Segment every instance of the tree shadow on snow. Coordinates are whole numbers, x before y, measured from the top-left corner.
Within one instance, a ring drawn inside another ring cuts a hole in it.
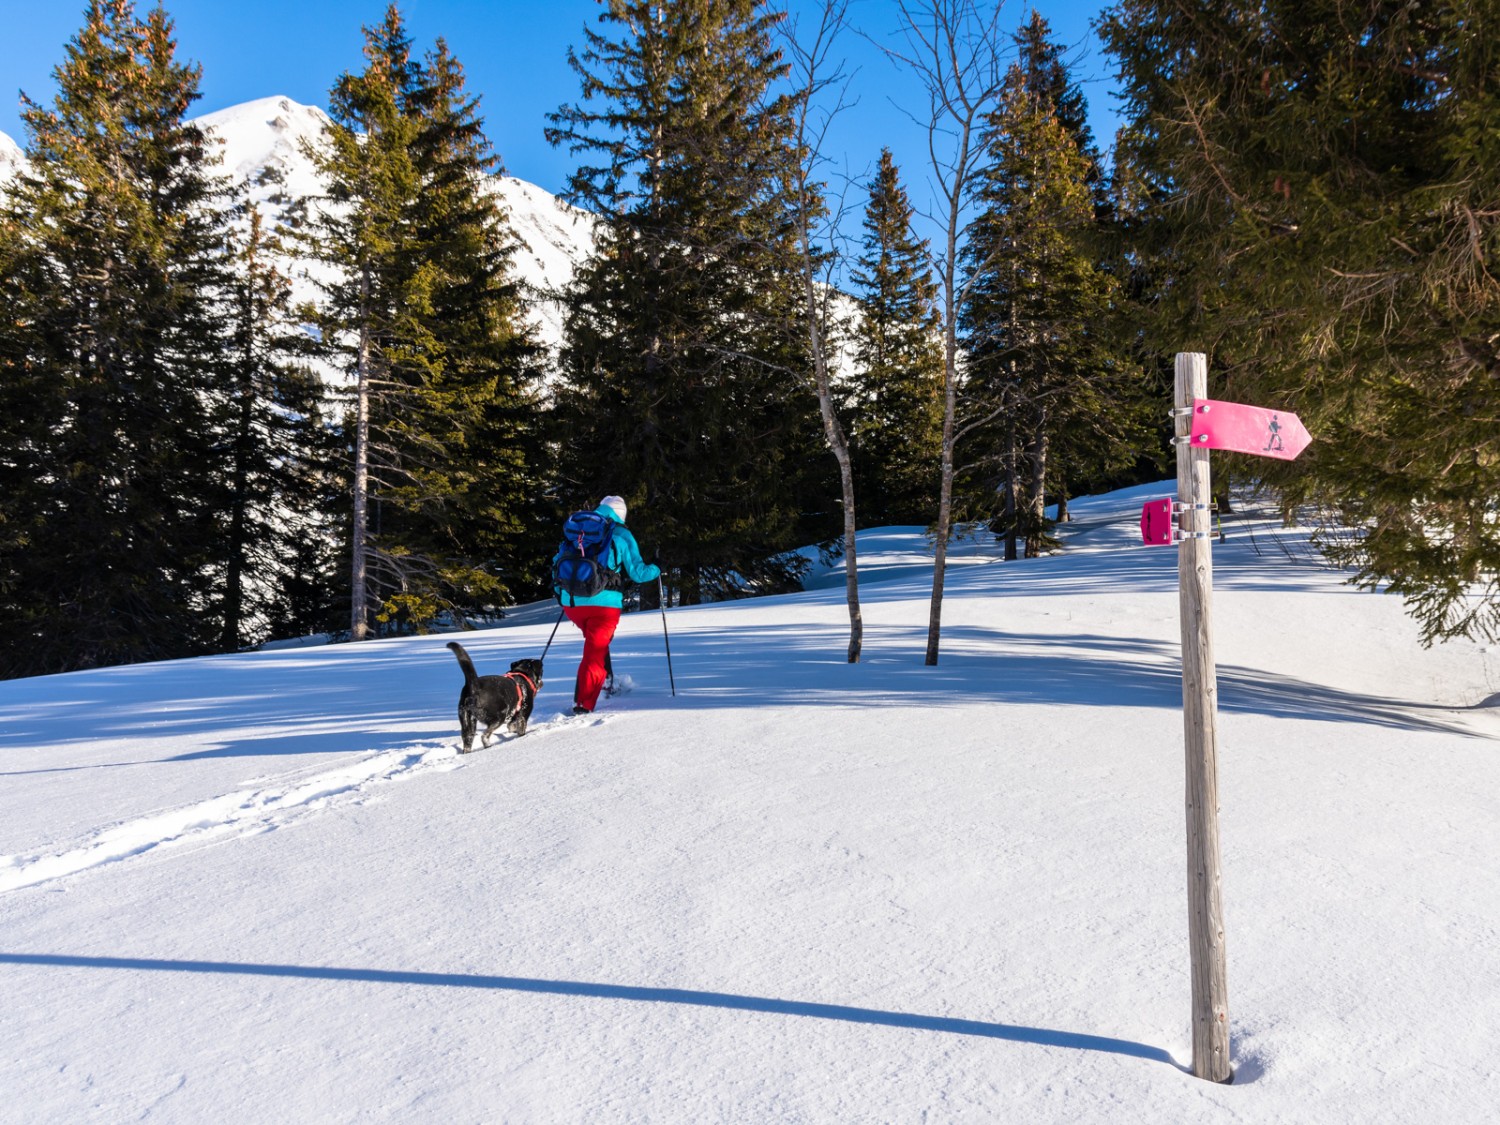
[[[1179,646],[1175,643],[1086,633],[1031,635],[980,627],[946,627],[939,665],[924,666],[926,627],[866,627],[864,660],[850,666],[820,632],[803,624],[696,630],[679,637],[673,666],[679,691],[674,706],[700,708],[773,704],[777,706],[938,707],[972,703],[1119,706],[1178,709],[1182,706]],[[1368,695],[1254,668],[1218,665],[1219,711],[1487,737],[1452,720],[1459,708]],[[640,682],[661,659],[645,637],[629,639],[629,649],[616,655],[616,666]]]
[[[830,1020],[995,1039],[1057,1048],[1108,1053],[1180,1066],[1161,1048],[1123,1039],[1043,1028],[902,1013],[840,1005],[784,1000],[705,991],[546,980],[521,977],[247,963],[11,953],[0,953],[0,964],[120,970],[207,973],[494,990],[651,1003],[674,1004]]]
[[[366,752],[397,748],[420,740],[457,735],[456,705],[463,675],[446,649],[414,649],[410,643],[373,643],[371,647],[238,655],[125,666],[8,683],[0,716],[0,752],[114,738],[145,739],[160,744],[183,738],[198,742],[198,748],[142,763],[118,761],[13,772],[30,773],[222,758]],[[494,671],[502,644],[474,645],[481,671]],[[427,724],[422,730],[392,730],[395,725]]]
[[[0,777],[9,777],[191,762],[202,760],[326,754],[369,754],[410,747],[413,743],[436,741],[457,736],[457,720],[447,726],[419,731],[409,729],[397,731],[370,728],[354,725],[347,729],[324,729],[304,734],[289,734],[280,731],[264,736],[212,741],[202,749],[157,758],[131,761],[108,761],[76,765],[0,771]],[[429,719],[431,714],[404,716],[409,719]]]

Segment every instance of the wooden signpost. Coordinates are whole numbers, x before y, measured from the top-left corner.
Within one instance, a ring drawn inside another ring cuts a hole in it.
[[[1296,414],[1207,399],[1207,362],[1202,353],[1180,353],[1176,356],[1174,410],[1178,479],[1178,499],[1149,501],[1142,507],[1142,540],[1149,544],[1178,544],[1186,775],[1187,863],[1192,994],[1193,1074],[1220,1083],[1232,1081],[1227,1003],[1227,969],[1220,875],[1217,778],[1217,687],[1211,623],[1212,565],[1210,449],[1224,449],[1283,459],[1293,459],[1311,440]]]

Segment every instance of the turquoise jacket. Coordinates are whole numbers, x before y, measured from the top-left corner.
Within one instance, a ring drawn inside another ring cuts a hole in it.
[[[612,534],[609,556],[606,561],[609,568],[624,574],[632,583],[641,584],[655,581],[661,573],[658,566],[643,561],[637,541],[612,508],[601,504],[594,511],[606,517],[616,525]],[[609,588],[591,597],[572,597],[554,586],[554,594],[562,606],[608,606],[623,609],[623,591]],[[562,553],[560,549],[553,561],[557,562]]]

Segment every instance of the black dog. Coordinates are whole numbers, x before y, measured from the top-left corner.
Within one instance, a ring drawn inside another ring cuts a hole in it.
[[[533,659],[522,659],[512,663],[510,672],[504,675],[479,676],[467,652],[456,642],[448,642],[447,647],[453,651],[464,672],[465,682],[461,692],[458,708],[463,744],[462,753],[470,752],[476,731],[482,727],[482,746],[488,747],[490,738],[501,725],[508,725],[512,732],[523,736],[532,712],[537,692],[542,685],[542,661]]]

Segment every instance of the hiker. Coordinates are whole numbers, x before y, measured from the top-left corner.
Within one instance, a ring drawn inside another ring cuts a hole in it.
[[[584,634],[584,649],[575,684],[574,714],[592,713],[607,677],[612,678],[608,649],[621,615],[625,579],[638,584],[654,581],[661,573],[658,566],[644,562],[633,534],[624,526],[627,508],[620,495],[605,496],[593,513],[578,513],[568,519],[563,544],[553,562],[555,594],[566,615]],[[600,526],[600,521],[588,519],[591,515],[603,517],[602,531],[608,546],[598,552],[603,565],[602,586],[596,593],[586,594],[567,589],[564,576],[571,573],[567,562],[589,553],[582,537],[598,533],[587,525]],[[576,547],[572,540],[577,536],[580,540]]]

